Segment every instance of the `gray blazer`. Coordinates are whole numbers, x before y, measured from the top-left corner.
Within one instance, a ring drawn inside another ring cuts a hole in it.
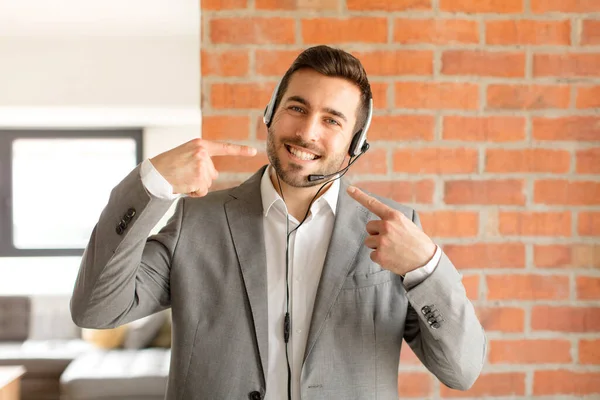
[[[260,182],[264,167],[239,187],[211,193],[203,198],[181,198],[172,218],[159,234],[148,238],[150,232],[172,203],[149,196],[141,181],[138,166],[114,189],[85,249],[71,302],[72,318],[78,326],[90,328],[109,328],[119,326],[171,306],[173,321],[173,342],[169,381],[166,398],[170,400],[262,398],[267,390],[265,376],[268,348],[266,262]],[[346,194],[347,183],[342,181],[332,236],[316,296],[301,376],[301,399],[325,400],[354,399],[396,400],[400,349],[403,337],[425,366],[447,386],[465,390],[471,386],[481,371],[485,353],[485,335],[461,282],[461,276],[445,255],[429,278],[410,290],[405,290],[401,277],[381,268],[369,259],[370,250],[363,245],[366,222],[378,218]],[[388,200],[380,199],[418,224],[417,214],[411,209]]]

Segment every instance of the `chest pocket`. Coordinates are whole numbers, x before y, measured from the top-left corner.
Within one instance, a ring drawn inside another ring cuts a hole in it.
[[[345,280],[343,285],[342,290],[363,288],[373,286],[387,282],[393,279],[395,274],[390,271],[386,270],[375,271],[377,272],[368,273],[364,273],[358,272],[352,275],[348,276]]]

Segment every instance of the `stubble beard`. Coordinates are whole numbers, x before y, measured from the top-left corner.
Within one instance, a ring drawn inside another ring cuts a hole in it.
[[[301,175],[302,166],[289,161],[287,170],[284,169],[280,160],[277,154],[277,147],[281,148],[287,152],[283,143],[278,143],[272,127],[268,128],[267,143],[267,155],[270,162],[281,180],[290,186],[299,188],[316,186],[322,184],[323,180],[318,180],[312,182],[308,180],[308,176]],[[340,170],[345,157],[344,153],[330,157],[329,161],[317,171],[312,172],[312,174],[327,175],[332,174]],[[299,139],[295,138],[287,140],[287,144],[290,144],[305,148],[310,149],[310,145]]]

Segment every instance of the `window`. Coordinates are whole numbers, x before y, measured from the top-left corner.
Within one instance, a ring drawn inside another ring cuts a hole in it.
[[[135,130],[33,131],[27,130],[0,131],[0,256],[73,256],[82,254],[101,212],[108,200],[111,189],[127,175],[142,159],[142,130]]]

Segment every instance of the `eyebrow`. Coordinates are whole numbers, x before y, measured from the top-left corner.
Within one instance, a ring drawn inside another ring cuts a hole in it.
[[[294,96],[290,96],[290,97],[286,99],[286,102],[290,101],[294,101],[304,105],[310,108],[310,104],[307,100],[302,97],[296,95]],[[340,118],[347,122],[347,119],[345,115],[341,112],[331,108],[327,107],[322,109],[327,113],[331,114]]]

